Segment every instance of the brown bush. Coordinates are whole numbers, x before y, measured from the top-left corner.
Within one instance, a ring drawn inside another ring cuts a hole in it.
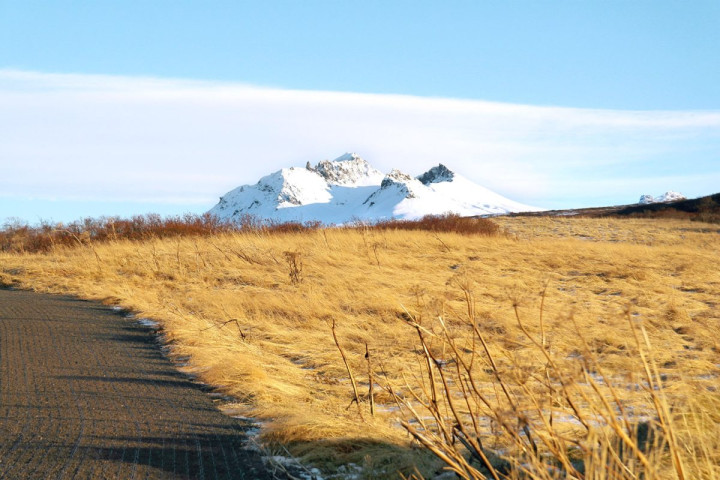
[[[384,230],[419,230],[437,232],[450,232],[468,235],[484,235],[488,236],[497,235],[500,231],[500,227],[490,219],[475,217],[464,217],[454,214],[446,214],[444,215],[427,215],[418,220],[391,220],[379,222],[370,228]]]
[[[161,217],[157,214],[135,215],[128,219],[113,217],[87,218],[67,224],[42,222],[36,226],[31,226],[18,219],[10,219],[0,230],[0,251],[13,252],[47,252],[56,246],[74,246],[125,239],[130,240],[145,240],[153,238],[162,238],[188,236],[210,236],[220,233],[254,231],[266,233],[295,233],[319,228],[320,222],[309,222],[305,223],[264,221],[254,216],[246,215],[236,222],[224,221],[215,216],[208,214],[199,215],[187,214],[180,216]]]
[[[66,225],[43,222],[36,226],[31,226],[18,219],[11,219],[0,230],[0,251],[13,252],[48,252],[55,246],[74,246],[125,239],[134,240],[188,236],[208,236],[228,232],[295,233],[317,230],[323,226],[319,221],[303,222],[279,222],[246,215],[234,222],[224,221],[215,216],[207,214],[200,215],[188,214],[180,216],[161,217],[157,214],[135,215],[128,219],[116,217],[86,218]],[[497,235],[501,228],[489,219],[446,214],[426,216],[418,220],[390,220],[363,227],[378,230],[407,230],[458,233],[468,235]]]

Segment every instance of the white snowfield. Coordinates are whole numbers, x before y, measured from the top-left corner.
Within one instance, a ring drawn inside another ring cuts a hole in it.
[[[281,222],[292,221],[319,221],[325,224],[344,224],[357,221],[370,222],[392,219],[417,219],[427,215],[454,213],[463,216],[487,215],[526,211],[538,211],[542,209],[515,202],[474,183],[440,165],[415,178],[397,170],[384,175],[355,153],[348,153],[332,161],[323,160],[315,166],[285,168],[262,178],[257,184],[241,186],[225,194],[209,212],[224,220],[236,221],[249,214],[259,218]]]
[[[683,194],[678,192],[672,191],[668,191],[662,195],[655,197],[646,194],[641,196],[638,203],[640,204],[663,203],[683,200],[687,199]]]

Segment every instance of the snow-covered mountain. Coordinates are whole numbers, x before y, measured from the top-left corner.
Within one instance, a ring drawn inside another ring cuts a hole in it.
[[[279,221],[320,221],[327,224],[340,224],[356,221],[375,221],[394,218],[415,219],[431,214],[455,213],[464,216],[481,215],[540,210],[505,198],[451,171],[441,164],[414,178],[396,169],[385,175],[355,153],[348,153],[332,161],[324,160],[313,167],[308,163],[305,168],[294,167],[286,168],[261,178],[257,184],[238,187],[225,194],[209,213],[225,220],[238,220],[248,214],[264,219]]]
[[[687,199],[684,195],[680,193],[672,191],[669,191],[658,197],[654,197],[651,195],[646,194],[641,196],[638,203],[640,204],[663,203],[677,201]]]

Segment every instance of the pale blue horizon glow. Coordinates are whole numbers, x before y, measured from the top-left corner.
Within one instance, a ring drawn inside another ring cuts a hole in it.
[[[65,222],[86,216],[203,213],[231,188],[256,181],[273,170],[355,151],[382,170],[399,168],[415,175],[440,162],[474,181],[512,199],[549,209],[632,203],[642,194],[676,190],[693,197],[720,191],[720,2],[621,1],[395,2],[278,1],[258,2],[165,0],[110,2],[0,2],[0,222],[7,217]]]

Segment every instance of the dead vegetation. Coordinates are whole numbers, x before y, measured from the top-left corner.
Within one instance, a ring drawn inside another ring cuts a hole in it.
[[[431,477],[447,466],[464,478],[718,478],[720,459],[718,303],[720,296],[720,236],[713,225],[678,220],[547,218],[494,218],[504,234],[444,230],[439,225],[419,230],[397,226],[321,229],[316,226],[222,230],[204,234],[91,239],[51,245],[37,254],[26,248],[0,253],[0,282],[45,291],[71,293],[123,306],[159,321],[173,356],[191,359],[185,368],[238,401],[224,409],[262,421],[262,442],[283,446],[307,462],[331,472],[350,462],[363,468],[364,478]]]

